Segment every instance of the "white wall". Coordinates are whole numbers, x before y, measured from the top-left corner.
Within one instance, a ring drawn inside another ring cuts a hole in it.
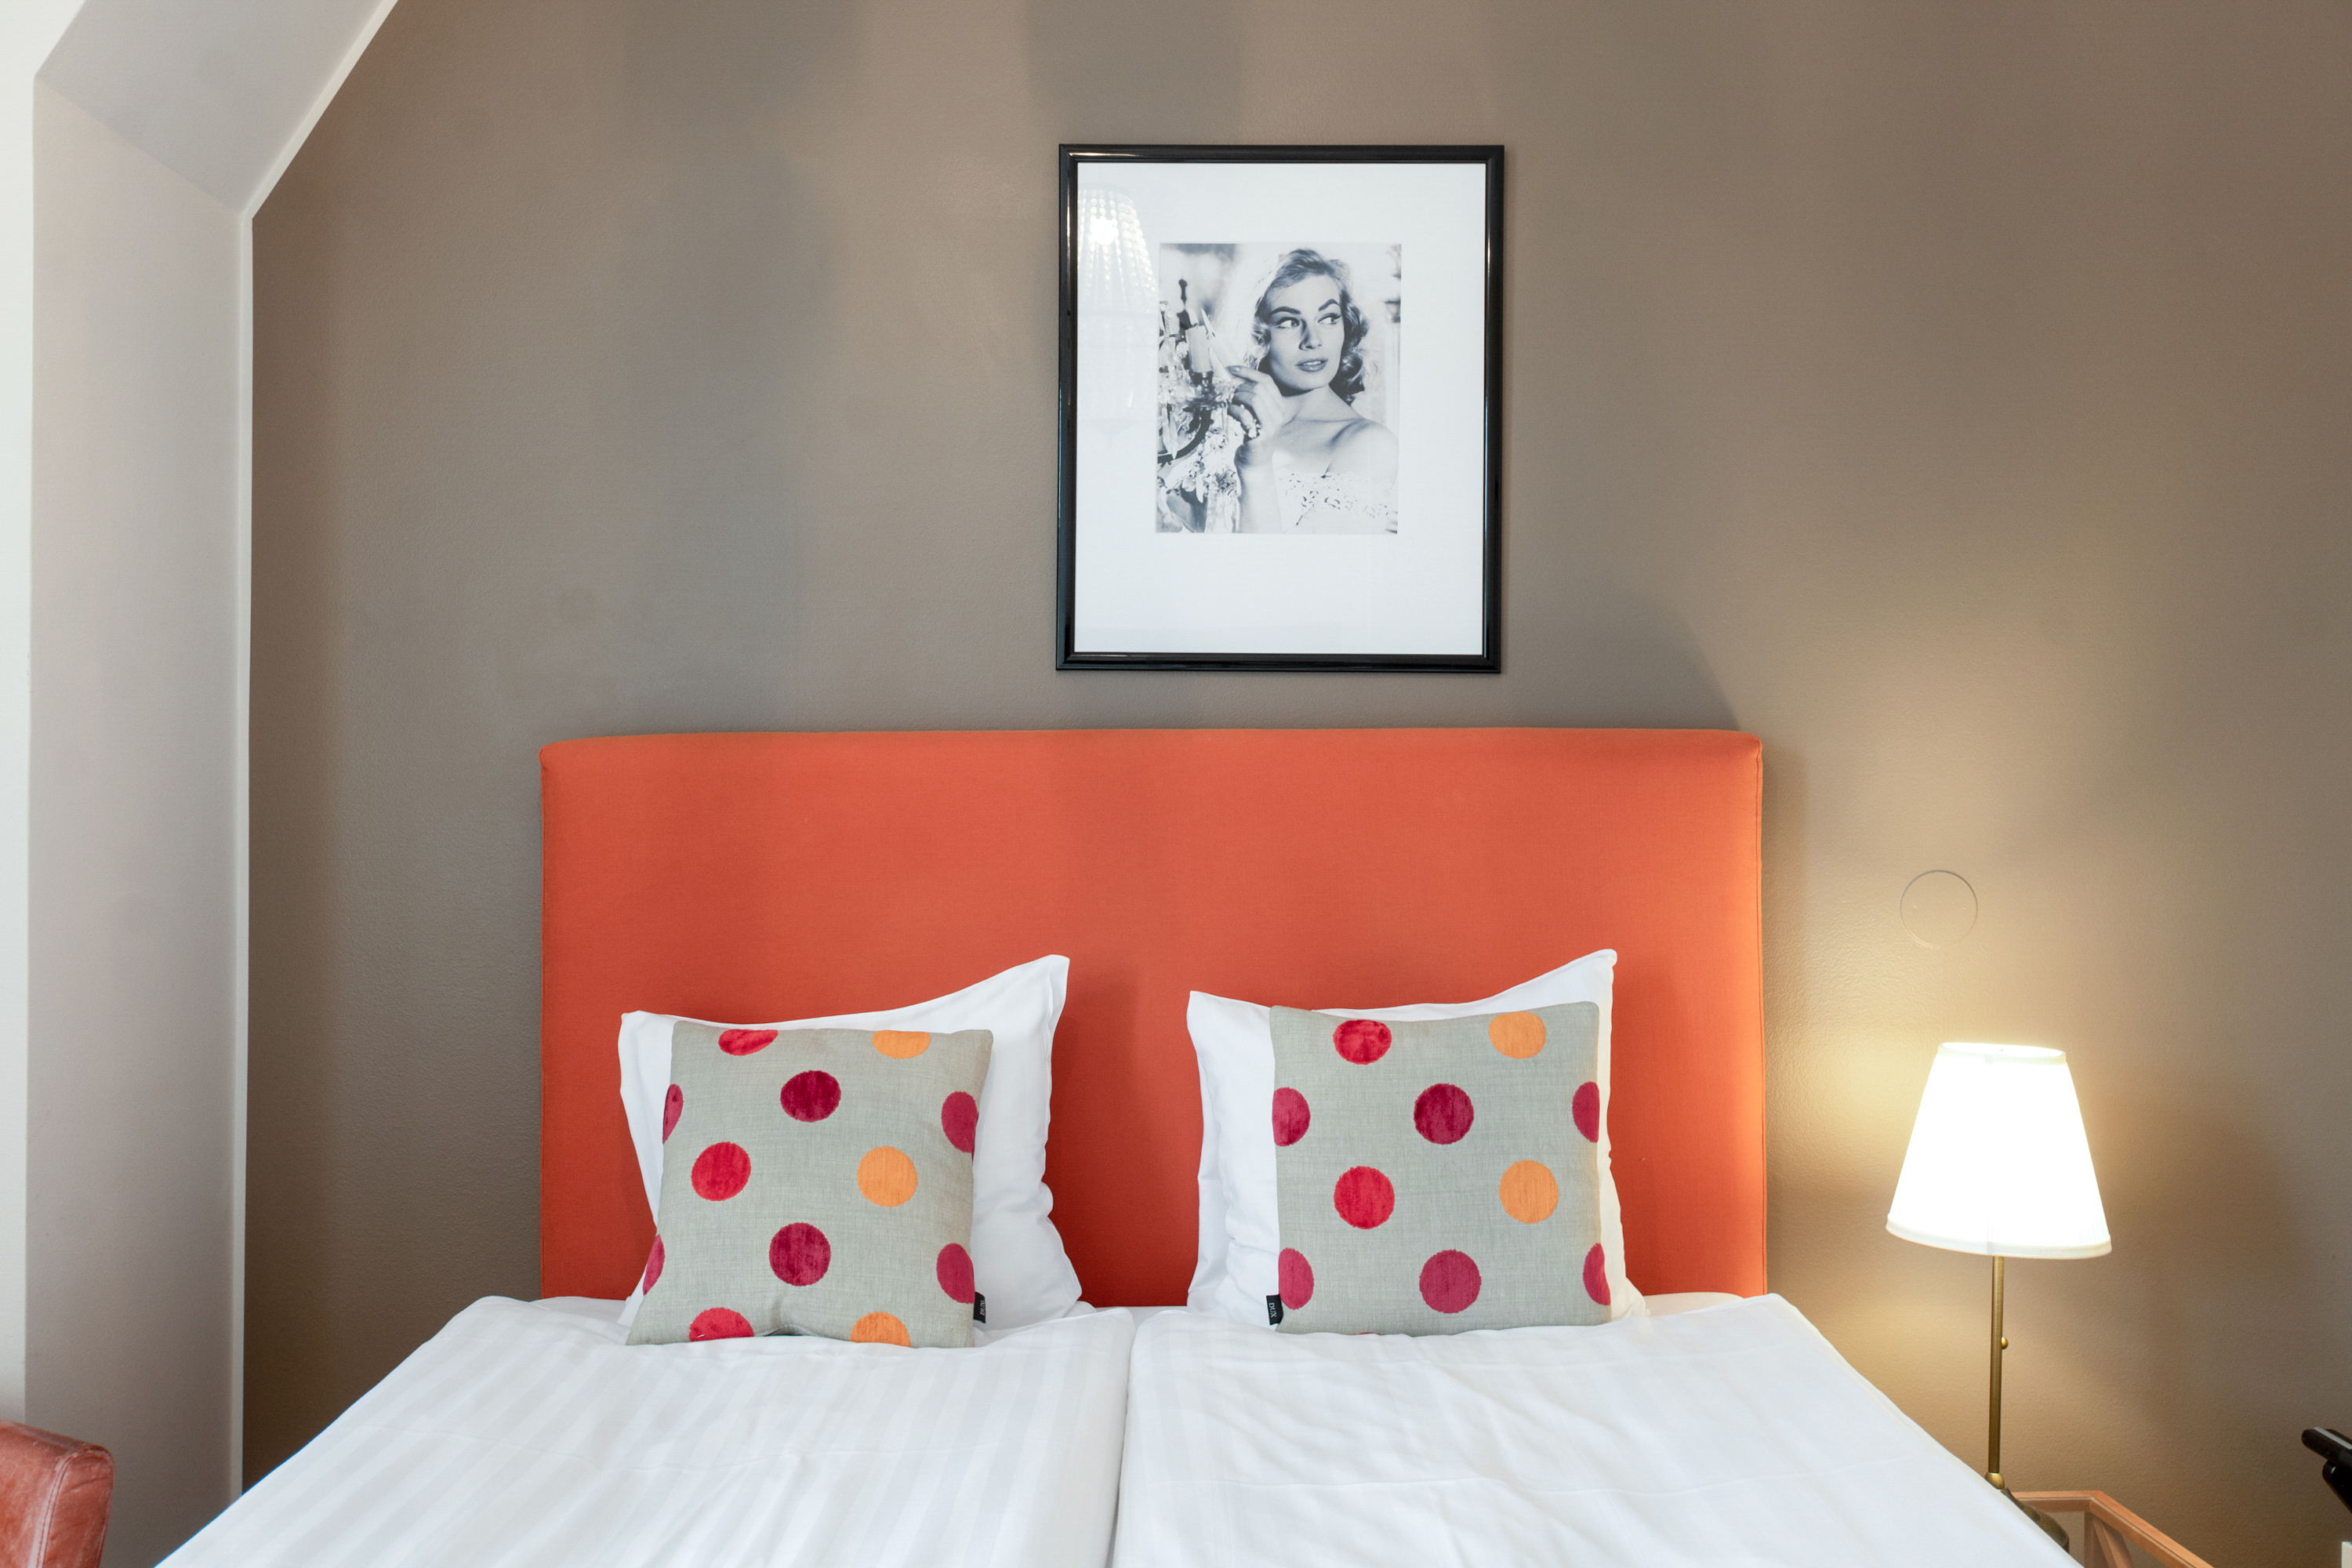
[[[29,1124],[26,1038],[29,816],[26,805],[30,701],[34,262],[34,78],[79,8],[79,0],[11,0],[0,5],[0,1416],[22,1417],[25,1403],[26,1274],[26,1139]]]
[[[237,762],[240,363],[244,220],[232,210],[45,85],[37,89],[35,414],[30,787],[30,1127],[26,1413],[33,1423],[104,1444],[115,1453],[121,1498],[108,1563],[149,1563],[174,1546],[233,1495],[228,1411],[235,1396],[233,934],[237,927],[232,838]]]
[[[152,1563],[234,1496],[241,1449],[245,672],[248,542],[250,218],[373,35],[392,0],[0,0],[0,1412],[108,1444],[119,1465],[109,1568]]]

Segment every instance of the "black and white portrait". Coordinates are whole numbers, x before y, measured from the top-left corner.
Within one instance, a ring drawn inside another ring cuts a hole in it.
[[[1159,291],[1156,531],[1177,533],[1394,534],[1399,531],[1396,388],[1402,278],[1402,245],[1297,243],[1161,243],[1155,258]]]
[[[1104,147],[1062,148],[1059,498],[1055,658],[1057,668],[1494,670],[1500,661],[1497,426],[1502,151],[1494,147]],[[1411,355],[1402,328],[1408,260],[1412,282]]]

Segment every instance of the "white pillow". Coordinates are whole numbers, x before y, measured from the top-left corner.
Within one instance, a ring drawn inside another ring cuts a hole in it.
[[[1267,1324],[1266,1299],[1278,1293],[1277,1262],[1280,1242],[1271,1110],[1275,1067],[1269,1007],[1192,992],[1187,1020],[1201,1075],[1203,1121],[1196,1271],[1187,1295],[1192,1309],[1260,1326]],[[1334,1016],[1406,1022],[1442,1020],[1591,1000],[1599,1008],[1601,1226],[1613,1320],[1641,1312],[1641,1296],[1624,1275],[1622,1217],[1610,1165],[1608,1119],[1613,950],[1601,950],[1487,999],[1458,1005],[1417,1005],[1378,1009],[1320,1008]]]
[[[1068,959],[1054,954],[1003,972],[950,995],[899,1009],[750,1026],[763,1028],[903,1028],[943,1032],[986,1027],[994,1038],[980,1102],[973,1169],[971,1248],[976,1287],[985,1299],[986,1326],[992,1330],[1019,1327],[1065,1315],[1079,1304],[1081,1287],[1050,1216],[1052,1195],[1043,1182],[1049,1117],[1052,1043],[1065,995]],[[622,1098],[651,1213],[660,1213],[663,1106],[669,1084],[672,1016],[635,1011],[623,1016],[618,1040]],[[641,1292],[634,1289],[620,1321],[631,1321]]]

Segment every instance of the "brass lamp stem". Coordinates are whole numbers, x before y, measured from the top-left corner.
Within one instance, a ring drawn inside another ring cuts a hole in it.
[[[2006,1490],[2000,1470],[2000,1433],[2002,1356],[2009,1343],[2003,1334],[2004,1257],[1992,1256],[1990,1373],[1987,1476],[1991,1485]]]

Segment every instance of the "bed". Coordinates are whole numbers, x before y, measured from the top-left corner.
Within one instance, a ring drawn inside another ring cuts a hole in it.
[[[1280,1335],[1194,1313],[1156,1315],[1139,1331],[1132,1365],[1115,1563],[1121,1568],[1190,1568],[1262,1562],[1371,1568],[1430,1564],[1566,1563],[1653,1568],[1776,1564],[1792,1568],[1970,1568],[2069,1561],[2022,1513],[1876,1393],[1787,1302],[1769,1295],[1588,1328],[1528,1328],[1442,1336]]]
[[[180,1563],[1104,1563],[1138,1568],[1230,1563],[2057,1561],[2030,1524],[1861,1381],[1765,1283],[1758,743],[1724,732],[1449,730],[658,736],[572,742],[545,749],[541,1302],[480,1301],[184,1550]],[[631,1348],[613,1317],[646,1265],[655,1226],[619,1098],[614,1024],[634,1008],[712,1020],[811,1017],[941,994],[1046,952],[1068,954],[1068,994],[1052,1046],[1052,1215],[1092,1307],[955,1352],[784,1338]],[[1209,1194],[1188,992],[1328,1006],[1480,995],[1602,946],[1619,950],[1612,1128],[1626,1268],[1660,1310],[1599,1327],[1381,1338],[1286,1334],[1182,1310]]]
[[[1099,1568],[1110,1538],[1132,1318],[1123,1311],[1087,1314],[1004,1335],[968,1351],[900,1350],[802,1337],[630,1347],[613,1320],[619,1301],[572,1298],[530,1303],[491,1298],[472,1305],[168,1561],[181,1568],[447,1568],[451,1565],[884,1563]]]

